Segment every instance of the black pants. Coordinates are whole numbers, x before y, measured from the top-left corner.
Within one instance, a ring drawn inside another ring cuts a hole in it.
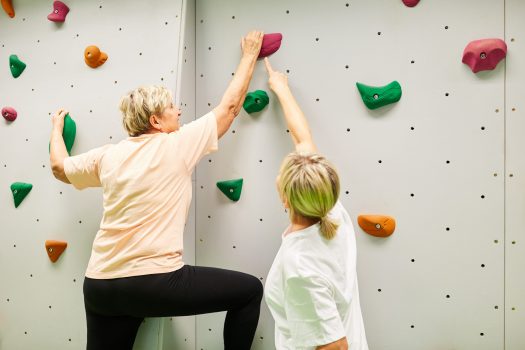
[[[87,350],[131,350],[139,327],[144,317],[157,317],[184,316],[223,311],[227,311],[223,333],[225,349],[249,350],[257,327],[263,290],[261,282],[255,277],[244,273],[214,268],[190,266],[186,265],[175,272],[104,280],[84,278],[84,295],[87,323]]]

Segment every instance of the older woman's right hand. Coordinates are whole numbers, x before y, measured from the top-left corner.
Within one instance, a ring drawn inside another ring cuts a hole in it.
[[[68,112],[66,109],[62,108],[58,110],[57,110],[53,116],[52,117],[52,122],[53,128],[59,129],[61,133],[62,132],[64,125],[64,120],[65,116]]]
[[[283,73],[278,71],[274,71],[267,57],[264,60],[265,64],[269,77],[268,83],[272,91],[273,91],[278,95],[288,89],[288,83],[287,76]]]
[[[258,57],[262,44],[263,36],[264,36],[263,32],[259,31],[250,31],[241,41],[241,47],[243,55],[248,55]]]

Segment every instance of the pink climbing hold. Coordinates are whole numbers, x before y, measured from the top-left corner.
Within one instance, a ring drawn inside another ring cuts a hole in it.
[[[70,10],[68,6],[62,2],[57,0],[58,1],[54,1],[53,6],[53,12],[47,16],[48,20],[55,22],[64,22],[67,14],[68,14],[69,10]]]
[[[500,39],[483,39],[470,42],[464,49],[462,62],[468,65],[474,73],[481,71],[495,69],[499,62],[506,57],[507,49],[506,43]]]
[[[11,107],[3,107],[1,111],[2,115],[6,120],[10,122],[14,121],[17,117],[17,113],[15,109]]]
[[[280,33],[273,33],[269,34],[265,34],[263,37],[262,45],[258,58],[262,58],[270,55],[274,53],[280,48],[282,39],[282,34]]]
[[[408,7],[414,7],[418,4],[420,0],[402,0],[404,4]]]

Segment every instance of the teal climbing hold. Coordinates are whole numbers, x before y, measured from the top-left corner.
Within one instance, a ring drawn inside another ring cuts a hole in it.
[[[359,91],[363,101],[366,106],[370,109],[374,109],[382,107],[392,103],[398,102],[401,98],[402,92],[400,84],[396,81],[394,81],[389,84],[385,86],[380,87],[368,86],[357,82],[356,85]]]
[[[243,183],[243,179],[241,178],[239,179],[229,180],[217,182],[217,186],[229,199],[233,201],[237,201],[240,199],[242,188]]]
[[[17,208],[29,193],[34,185],[26,183],[20,182],[16,182],[11,185],[11,189],[13,196],[14,200],[15,208]]]
[[[12,75],[14,78],[18,78],[26,68],[26,64],[19,59],[17,55],[10,55],[9,60],[10,67]]]
[[[251,114],[252,113],[261,111],[269,102],[269,98],[267,93],[262,90],[256,90],[256,91],[248,93],[246,96],[243,106],[247,113]]]
[[[70,117],[69,113],[65,115],[64,120],[64,125],[62,134],[67,151],[70,156],[71,154],[71,150],[73,146],[75,140],[76,134],[76,124],[74,120]],[[50,144],[49,147],[50,149]]]

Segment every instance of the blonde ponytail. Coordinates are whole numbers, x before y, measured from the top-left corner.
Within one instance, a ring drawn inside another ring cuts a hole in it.
[[[329,240],[335,237],[339,224],[335,222],[331,219],[326,216],[320,219],[320,230],[322,235],[325,239]]]

